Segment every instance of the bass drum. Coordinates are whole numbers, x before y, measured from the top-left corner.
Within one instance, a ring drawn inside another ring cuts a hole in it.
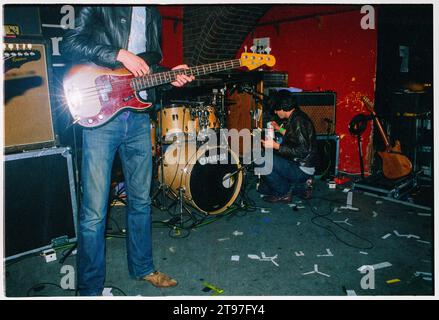
[[[168,186],[177,194],[179,194],[179,188],[183,188],[183,193],[185,202],[207,214],[218,214],[223,212],[229,208],[235,201],[239,194],[242,184],[243,177],[238,157],[226,146],[219,146],[211,147],[203,146],[199,149],[192,143],[185,143],[181,144],[175,143],[167,148],[164,159],[164,183]]]

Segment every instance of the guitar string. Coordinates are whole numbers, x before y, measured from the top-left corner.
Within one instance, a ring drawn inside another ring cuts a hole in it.
[[[196,76],[200,74],[192,73],[175,73],[173,79],[169,76],[163,76],[165,77],[159,76],[160,77],[154,76],[146,76],[148,79],[143,78],[145,76],[127,79],[111,81],[111,85],[125,85],[133,82],[133,80],[137,81],[137,85],[135,82],[134,86],[138,85],[140,81],[141,89],[131,88],[136,91],[140,90],[176,81],[176,76],[180,74],[192,75]],[[99,84],[94,86],[82,88],[80,92],[85,94],[94,92],[97,90],[103,89],[107,86],[104,84]],[[210,73],[219,72],[217,71],[213,71]],[[202,74],[207,74],[206,72]],[[156,82],[156,84],[153,83]],[[146,82],[146,87],[145,85]]]
[[[88,89],[84,91],[84,90],[81,91],[83,94],[81,98],[84,101],[90,101],[102,95],[103,94],[98,91],[105,88],[107,86],[103,85],[97,85],[93,87],[88,87]],[[118,86],[120,86],[132,81],[134,79],[125,79],[123,80],[119,80],[111,82],[112,86],[116,87],[112,89],[117,91],[117,85]],[[149,85],[144,89],[148,88],[175,81],[175,79],[161,79],[161,78],[157,80],[166,80],[166,81],[162,83],[158,83],[154,85],[154,81],[149,81],[153,84],[150,87]],[[136,90],[136,88],[130,88],[134,91],[138,91],[143,89]]]
[[[239,62],[239,59],[225,62],[210,64],[208,64],[213,66],[216,65],[218,69],[213,71],[210,66],[210,71],[207,72],[204,70],[206,65],[203,67],[204,73],[196,73],[201,71],[201,66],[194,67],[189,69],[182,69],[165,72],[155,74],[136,77],[130,79],[126,79],[111,81],[111,84],[116,84],[121,83],[125,84],[134,80],[138,82],[150,82],[152,83],[151,87],[166,83],[167,81],[172,82],[176,80],[176,78],[172,79],[167,79],[172,76],[175,77],[180,74],[193,75],[201,75],[218,72],[223,70],[240,66],[240,64],[235,66],[236,62]],[[95,86],[81,88],[81,92],[87,93],[87,90],[94,91],[98,88],[105,88],[105,85],[97,85]],[[161,81],[165,80],[165,82],[154,85],[155,80]],[[219,64],[224,64],[223,68],[219,68]],[[226,66],[226,62],[230,64],[230,66]]]

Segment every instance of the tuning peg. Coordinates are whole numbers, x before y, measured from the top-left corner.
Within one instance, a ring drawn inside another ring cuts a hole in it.
[[[250,50],[253,52],[251,53],[255,53],[255,52],[257,48],[254,44],[253,46],[250,47]]]
[[[247,46],[245,44],[244,49],[244,51],[247,52]]]
[[[270,53],[272,49],[269,47],[268,46],[265,50],[266,53],[269,54],[270,54]]]

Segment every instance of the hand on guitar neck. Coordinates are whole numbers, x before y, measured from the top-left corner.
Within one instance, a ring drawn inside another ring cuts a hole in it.
[[[382,166],[383,174],[386,178],[391,179],[398,179],[408,175],[412,172],[412,163],[406,156],[401,153],[401,146],[398,140],[395,141],[395,145],[392,147],[386,134],[374,110],[374,107],[372,103],[367,97],[363,96],[361,99],[364,104],[368,110],[374,116],[374,120],[383,141],[385,145],[385,150],[377,152],[382,160]]]
[[[129,71],[136,77],[138,77],[150,74],[150,68],[148,64],[140,57],[124,49],[119,50],[116,60],[123,64],[125,68]],[[196,78],[193,76],[189,76],[182,74],[177,74],[175,81],[171,82],[172,85],[176,87],[182,87],[187,83],[192,81]],[[172,70],[189,69],[187,65],[183,64],[172,68]]]

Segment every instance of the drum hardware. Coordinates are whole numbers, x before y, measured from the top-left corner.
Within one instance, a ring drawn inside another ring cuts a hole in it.
[[[243,177],[242,181],[242,186],[239,195],[239,202],[238,206],[239,208],[244,210],[260,208],[255,206],[253,201],[249,199],[248,195],[247,194],[247,188],[248,178],[247,178],[249,167],[253,165],[256,160],[260,160],[262,158],[258,158],[251,161],[250,163],[242,165],[241,167],[227,177],[224,177],[223,181],[227,180],[232,177],[241,172]],[[258,184],[260,181],[260,175],[258,175]]]
[[[231,208],[237,207],[232,205],[240,194],[243,180],[243,170],[237,170],[240,166],[239,159],[228,146],[227,141],[214,146],[203,142],[208,136],[202,137],[203,133],[219,135],[225,123],[225,88],[212,91],[211,101],[194,101],[173,100],[171,108],[164,106],[161,100],[157,128],[157,159],[155,165],[158,171],[159,186],[152,197],[154,205],[163,210],[168,211],[173,217],[168,224],[174,227],[174,231],[178,233],[183,229],[187,231],[208,216],[222,213]],[[176,129],[174,133],[178,136],[178,141],[171,142],[166,138],[165,130]],[[185,128],[186,119],[196,120],[190,130]],[[176,156],[179,161],[175,164],[169,159]],[[187,228],[188,220],[192,223],[192,227]],[[225,159],[230,160],[225,164],[220,161]],[[195,140],[190,134],[197,134]],[[189,216],[189,220],[184,218],[185,215]],[[228,175],[229,179],[222,179]],[[211,150],[214,155],[210,155]]]
[[[172,225],[172,229],[170,235],[174,237],[182,238],[188,236],[192,228],[199,224],[204,219],[205,215],[200,218],[195,217],[196,212],[194,211],[185,203],[184,199],[185,187],[180,187],[176,189],[179,192],[175,193],[172,189],[169,189],[169,196],[173,198],[173,203],[168,207],[170,208],[174,206],[176,207],[173,214],[170,214],[174,217],[167,224]],[[189,216],[189,218],[192,222],[191,224],[185,225],[188,220],[185,221],[184,218],[185,214]],[[178,214],[176,212],[178,208]]]

